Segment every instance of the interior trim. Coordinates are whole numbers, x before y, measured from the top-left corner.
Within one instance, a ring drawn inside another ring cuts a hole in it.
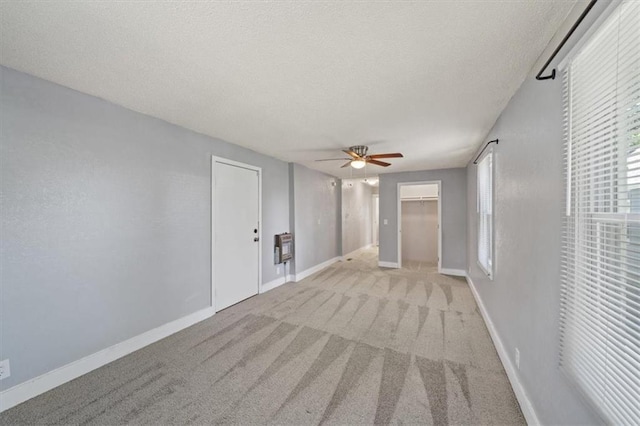
[[[70,381],[99,368],[114,361],[204,320],[214,315],[215,311],[213,307],[208,307],[138,335],[41,375],[0,392],[0,412],[4,411]]]
[[[490,334],[492,340],[508,377],[526,421],[528,425],[532,426],[541,424],[533,405],[518,375],[517,370],[512,362],[495,326],[494,325],[482,300],[472,280],[467,274],[466,278],[474,298]]]

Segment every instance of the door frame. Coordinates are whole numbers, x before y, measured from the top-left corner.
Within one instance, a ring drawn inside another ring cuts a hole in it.
[[[215,309],[215,263],[216,241],[215,237],[216,233],[215,220],[216,191],[215,190],[216,164],[219,163],[251,170],[257,172],[258,180],[258,236],[259,240],[258,255],[258,278],[256,294],[259,294],[262,286],[262,245],[264,241],[262,237],[262,181],[262,168],[248,164],[212,155],[211,168],[211,294],[210,301],[211,307]]]
[[[438,273],[441,273],[442,269],[442,195],[442,180],[435,180],[433,181],[398,182],[397,185],[397,260],[398,268],[402,268],[402,215],[401,217],[402,212],[401,189],[402,186],[410,186],[434,184],[438,186],[438,256]]]

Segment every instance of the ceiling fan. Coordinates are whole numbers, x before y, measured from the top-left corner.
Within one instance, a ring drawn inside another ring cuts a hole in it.
[[[379,159],[392,158],[401,158],[404,156],[400,153],[391,153],[367,155],[368,147],[363,145],[358,145],[356,146],[352,146],[342,151],[351,157],[349,158],[338,158],[315,160],[319,162],[324,161],[346,160],[349,161],[340,167],[343,168],[350,166],[356,169],[362,169],[367,163],[379,166],[386,167],[390,166],[391,164],[383,161],[379,161]]]

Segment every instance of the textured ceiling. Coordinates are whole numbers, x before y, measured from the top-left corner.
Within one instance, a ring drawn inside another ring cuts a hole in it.
[[[253,2],[67,1],[1,1],[0,2],[0,44],[1,64],[105,99],[128,108],[285,160],[292,161],[341,177],[350,177],[352,168],[340,169],[341,161],[317,163],[313,159],[339,157],[340,149],[357,144],[370,145],[369,153],[402,151],[406,158],[392,160],[393,166],[384,169],[369,165],[369,173],[465,166],[574,4],[570,1],[453,1],[389,2],[373,1]]]

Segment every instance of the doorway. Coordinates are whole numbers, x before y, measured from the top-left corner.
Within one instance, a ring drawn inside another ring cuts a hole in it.
[[[441,272],[441,253],[442,249],[441,238],[441,185],[439,181],[433,182],[398,183],[398,264],[401,268],[404,262],[405,266],[417,267],[436,267]]]
[[[261,281],[261,168],[213,156],[212,161],[212,274],[211,305],[216,312],[258,294]]]

